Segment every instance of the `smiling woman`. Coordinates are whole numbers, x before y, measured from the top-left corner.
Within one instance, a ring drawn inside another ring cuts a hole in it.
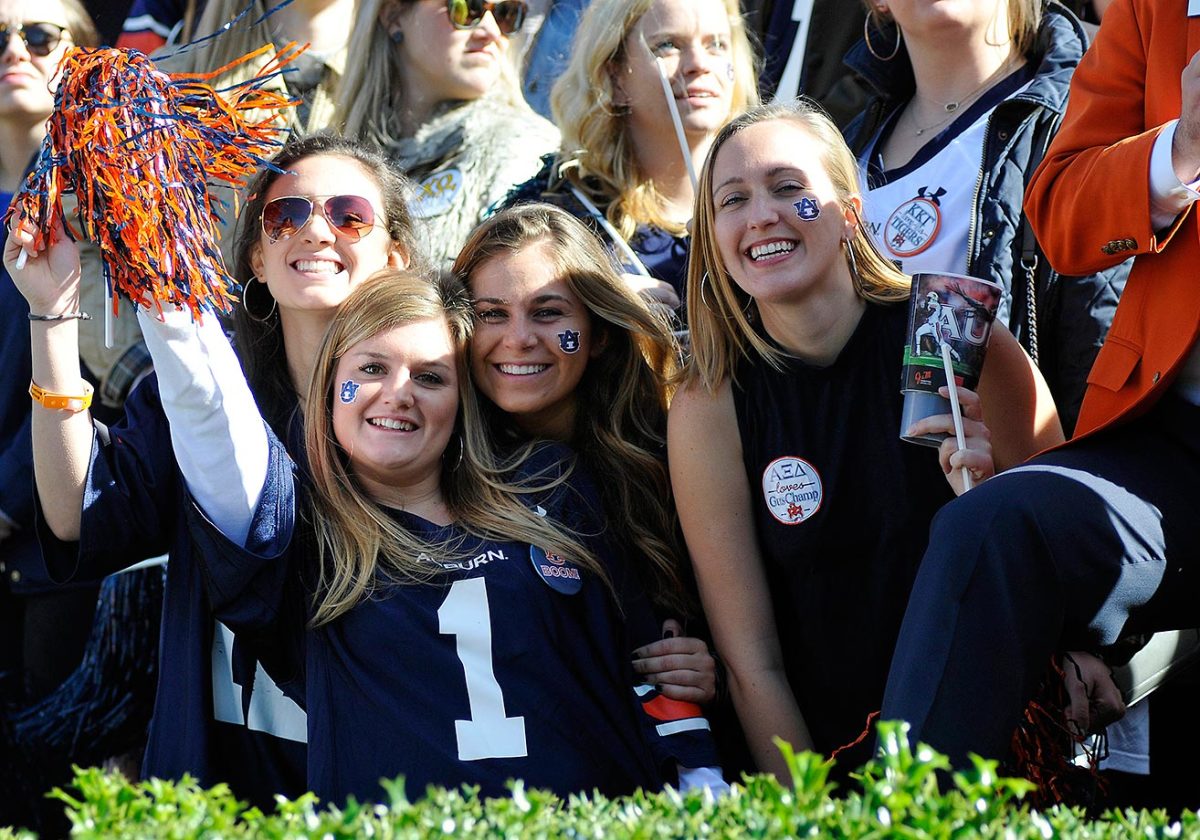
[[[694,354],[669,413],[669,462],[679,515],[717,648],[729,667],[731,693],[758,767],[787,777],[774,737],[827,753],[855,740],[881,702],[887,667],[933,514],[962,489],[959,467],[966,466],[982,479],[1062,439],[1044,382],[1009,333],[995,327],[978,394],[960,388],[967,446],[959,451],[952,433],[937,454],[899,441],[901,367],[910,280],[879,254],[862,225],[856,165],[837,128],[820,109],[803,104],[758,108],[738,117],[717,135],[701,175],[687,288]],[[839,774],[868,758],[869,745],[839,759]],[[952,418],[946,415],[922,421],[942,433],[952,429]]]
[[[355,289],[338,311],[322,343],[307,398],[305,469],[296,469],[277,440],[266,435],[244,383],[217,373],[222,428],[238,430],[238,445],[265,451],[264,457],[231,459],[241,484],[262,486],[262,502],[233,510],[221,498],[229,493],[196,480],[221,461],[206,450],[182,462],[198,506],[188,517],[208,575],[205,590],[216,615],[262,654],[275,673],[293,676],[279,690],[307,712],[308,787],[325,800],[378,800],[385,792],[378,780],[404,774],[408,796],[420,796],[428,785],[478,784],[485,796],[501,795],[512,778],[565,795],[595,789],[612,795],[680,780],[678,767],[709,767],[715,762],[705,722],[696,712],[661,702],[651,687],[636,687],[628,652],[657,631],[647,604],[620,557],[606,546],[591,481],[558,448],[526,446],[502,462],[494,455],[470,379],[465,351],[471,328],[470,302],[456,281],[386,270]],[[163,328],[143,317],[156,360],[168,369],[196,355],[218,361],[219,333],[169,316]],[[213,403],[193,387],[168,409],[186,441],[198,431],[186,402]]]
[[[276,689],[275,678],[250,650],[250,643],[213,613],[211,599],[205,594],[196,546],[186,533],[183,464],[195,464],[194,446],[216,465],[188,478],[188,491],[215,497],[206,510],[220,519],[255,508],[261,488],[234,481],[232,464],[261,463],[266,447],[243,449],[266,431],[261,419],[239,428],[238,441],[213,439],[212,432],[229,426],[205,422],[230,407],[218,395],[220,376],[241,377],[241,367],[228,348],[216,318],[206,317],[203,325],[214,345],[173,355],[160,347],[174,338],[169,313],[162,322],[146,318],[147,332],[158,339],[155,376],[136,389],[126,406],[126,417],[103,438],[95,436],[89,412],[33,407],[34,465],[43,519],[42,550],[49,573],[59,580],[94,580],[128,565],[131,561],[168,552],[159,681],[143,769],[147,775],[176,779],[186,772],[206,784],[228,783],[240,798],[270,808],[276,794],[298,795],[306,789],[305,711]],[[235,321],[250,391],[241,407],[262,413],[275,433],[302,459],[303,405],[320,342],[337,308],[360,282],[381,268],[405,266],[415,247],[407,206],[408,182],[377,152],[336,136],[319,135],[289,142],[251,184],[236,244],[235,275],[246,283]],[[12,231],[5,253],[6,265],[35,314],[75,313],[79,284],[75,243],[63,235],[44,253],[32,247],[30,230]],[[34,381],[51,393],[81,394],[76,319],[30,321]],[[186,402],[195,397],[191,413],[168,425],[166,412]],[[32,251],[26,266],[14,269],[18,244]],[[193,423],[190,435],[172,434]]]
[[[455,273],[466,282],[474,297],[478,325],[470,349],[472,369],[492,426],[505,446],[543,438],[572,446],[592,473],[603,478],[601,494],[608,525],[621,554],[635,558],[634,567],[665,623],[664,639],[635,652],[635,667],[671,698],[699,703],[711,702],[715,694],[715,664],[704,641],[683,634],[677,622],[695,614],[682,569],[683,547],[679,544],[663,456],[665,411],[679,351],[664,322],[652,315],[645,302],[622,282],[599,241],[568,213],[552,206],[534,204],[504,210],[477,228],[455,264]]]

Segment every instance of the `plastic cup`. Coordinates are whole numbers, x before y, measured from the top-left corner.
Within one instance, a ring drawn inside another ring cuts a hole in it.
[[[913,274],[906,345],[903,358],[900,438],[909,442],[936,447],[949,435],[943,434],[908,436],[904,433],[912,425],[925,417],[951,413],[950,401],[938,394],[938,389],[948,383],[941,353],[941,343],[947,343],[951,350],[955,384],[971,389],[977,387],[1001,294],[1001,286],[978,278],[948,273],[919,273]]]

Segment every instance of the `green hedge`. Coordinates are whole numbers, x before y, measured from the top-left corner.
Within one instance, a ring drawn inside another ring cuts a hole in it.
[[[610,799],[599,796],[560,798],[513,784],[510,798],[483,800],[472,790],[433,790],[415,804],[406,799],[401,782],[387,784],[391,804],[320,807],[312,794],[280,805],[270,816],[240,805],[223,785],[205,791],[188,779],[175,783],[154,780],[132,784],[119,775],[92,769],[78,771],[75,791],[51,794],[65,803],[75,838],[287,838],[291,840],[350,838],[419,838],[440,836],[504,838],[666,838],[743,837],[1052,838],[1200,838],[1200,819],[1192,812],[1173,822],[1162,812],[1110,812],[1102,819],[1089,821],[1081,810],[1060,807],[1044,812],[1032,811],[1020,801],[1031,786],[1025,781],[998,777],[995,762],[976,759],[973,771],[953,774],[953,789],[940,794],[936,772],[949,767],[945,757],[922,745],[911,750],[902,724],[881,724],[882,752],[856,774],[856,786],[835,796],[822,758],[810,753],[796,755],[782,744],[794,781],[788,788],[765,776],[749,777],[720,800],[700,791],[683,795],[671,790]],[[0,830],[0,838],[33,837],[27,832]]]

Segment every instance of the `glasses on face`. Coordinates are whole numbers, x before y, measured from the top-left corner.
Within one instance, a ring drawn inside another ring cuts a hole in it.
[[[354,195],[336,195],[327,197],[285,196],[272,200],[265,205],[261,218],[262,232],[272,243],[298,234],[311,220],[315,205],[319,207],[325,219],[334,230],[352,241],[358,241],[376,225],[376,213],[374,207],[365,197]],[[325,198],[317,203],[316,198]]]
[[[68,34],[66,28],[48,22],[28,22],[14,26],[0,22],[0,54],[7,50],[11,38],[14,32],[21,37],[29,53],[34,56],[45,57],[55,50],[61,41],[64,35]]]
[[[463,30],[476,27],[488,11],[492,12],[499,31],[505,35],[510,35],[518,31],[522,27],[527,11],[527,4],[521,0],[501,0],[495,3],[488,0],[447,0],[447,9],[450,21],[455,28]]]

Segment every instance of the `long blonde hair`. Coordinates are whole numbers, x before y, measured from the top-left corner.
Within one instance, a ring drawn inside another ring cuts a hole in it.
[[[687,303],[693,357],[683,377],[688,384],[698,381],[711,393],[732,374],[736,357],[753,352],[778,369],[784,358],[754,327],[751,321],[752,298],[734,283],[722,259],[714,231],[713,169],[721,148],[733,136],[752,125],[779,120],[794,122],[813,135],[822,151],[821,162],[844,208],[852,211],[858,219],[853,235],[845,244],[855,292],[863,299],[884,304],[907,300],[912,280],[879,252],[850,198],[861,196],[857,163],[836,125],[820,107],[811,101],[801,100],[794,103],[761,106],[735,118],[718,133],[700,175],[693,220],[693,240],[687,278]]]
[[[677,538],[669,478],[664,461],[668,383],[676,373],[678,348],[667,325],[624,283],[614,267],[611,255],[582,223],[563,210],[546,204],[525,204],[500,212],[476,228],[453,266],[454,274],[470,287],[472,274],[491,259],[544,244],[555,274],[587,308],[597,341],[603,342],[603,351],[589,362],[575,393],[577,406],[574,435],[571,441],[599,482],[607,518],[627,547],[633,548],[649,562],[641,572],[657,605],[686,614],[689,605],[680,571],[683,550]],[[516,426],[489,401],[489,411],[496,423],[511,433]]]
[[[389,4],[408,4],[416,0],[360,0],[356,19],[349,40],[348,54],[357,58],[348,63],[339,91],[336,121],[346,135],[375,142],[386,148],[405,136],[401,122],[405,109],[401,80],[405,72],[399,50],[380,20],[380,13]],[[510,61],[499,61],[499,75],[489,94],[510,107],[531,111],[523,98],[516,72]]]
[[[313,626],[329,623],[353,608],[381,585],[424,583],[444,573],[440,565],[421,559],[426,554],[442,562],[465,558],[468,537],[529,543],[565,556],[608,583],[606,572],[576,534],[547,517],[540,517],[517,500],[520,494],[551,491],[561,485],[570,474],[569,465],[518,481],[504,478],[533,448],[528,447],[506,463],[497,462],[470,376],[465,347],[472,331],[472,309],[464,288],[451,278],[432,280],[411,271],[388,269],[359,284],[344,301],[328,330],[317,357],[313,381],[308,393],[305,434],[313,490],[306,515],[315,534],[321,572]],[[346,454],[333,435],[332,414],[338,360],[358,343],[395,327],[432,318],[444,318],[454,344],[460,404],[455,426],[459,443],[451,442],[442,463],[441,489],[460,536],[440,544],[430,544],[404,529],[361,488]]]
[[[590,195],[601,206],[607,205],[606,217],[626,240],[631,237],[639,224],[651,224],[679,236],[685,227],[668,219],[664,201],[653,184],[639,172],[625,120],[614,103],[615,91],[613,71],[625,58],[625,42],[632,30],[652,6],[655,0],[592,0],[583,16],[574,39],[570,63],[551,91],[551,105],[554,121],[562,133],[559,167],[561,174]],[[729,19],[731,34],[731,58],[734,76],[731,115],[758,104],[753,51],[736,0],[723,0]]]

